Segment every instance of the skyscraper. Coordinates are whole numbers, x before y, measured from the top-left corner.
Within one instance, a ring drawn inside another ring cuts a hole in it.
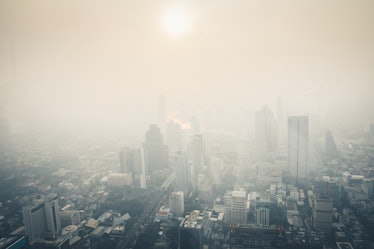
[[[166,114],[165,96],[166,95],[162,94],[159,97],[159,101],[158,118],[158,124],[162,132],[165,132]]]
[[[172,192],[169,197],[169,205],[170,209],[174,214],[174,215],[178,217],[182,217],[184,213],[184,195],[183,191],[180,191],[176,192]]]
[[[289,116],[288,119],[288,175],[291,183],[298,184],[305,180],[307,176],[307,169],[308,141],[308,116]]]
[[[197,134],[193,136],[190,148],[190,156],[192,163],[191,173],[190,175],[194,184],[194,188],[198,187],[197,186],[197,178],[198,176],[202,171],[204,164],[204,151],[203,138],[202,134]]]
[[[225,222],[229,224],[231,223],[244,224],[247,222],[247,199],[246,192],[244,191],[230,191],[225,194],[224,198],[225,212]]]
[[[256,209],[256,222],[258,225],[267,226],[269,225],[269,208],[261,207],[260,207]]]
[[[146,132],[145,137],[144,148],[147,154],[148,154],[149,162],[149,168],[150,172],[166,168],[168,165],[168,153],[167,148],[168,147],[163,144],[163,138],[159,127],[155,124],[151,124],[148,131]]]
[[[169,149],[169,151],[173,152],[177,151],[181,148],[182,144],[181,133],[181,125],[171,120],[167,123],[166,134],[166,143]]]
[[[273,112],[265,105],[261,110],[255,113],[255,137],[257,154],[260,159],[265,158],[276,151],[276,124],[273,116]]]
[[[203,231],[202,220],[198,219],[199,215],[199,211],[197,210],[193,210],[185,219],[184,218],[180,224],[179,229],[179,249],[202,249],[203,247]]]
[[[123,149],[122,147],[119,153],[120,167],[120,172],[128,172],[129,170],[128,164],[129,150],[127,148],[123,147]]]
[[[60,220],[59,213],[59,209],[57,195],[51,194],[42,202],[34,205],[23,207],[23,216],[26,233],[29,237],[31,243],[35,242],[35,239],[39,238],[43,235],[47,235],[53,238],[57,238],[61,230]]]
[[[190,175],[189,170],[189,166],[187,158],[186,152],[180,150],[177,154],[175,161],[175,165],[176,179],[175,177],[176,184],[176,188],[183,191],[187,196],[188,194],[190,189],[190,185],[189,176]]]
[[[333,159],[337,157],[338,153],[337,147],[333,136],[332,136],[331,132],[327,132],[326,135],[326,139],[325,143],[326,149],[326,157],[329,159]]]

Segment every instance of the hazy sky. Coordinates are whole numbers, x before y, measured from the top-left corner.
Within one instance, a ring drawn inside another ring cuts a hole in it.
[[[288,1],[247,0],[165,1],[142,0],[124,1],[117,0],[87,1],[66,0],[62,1],[35,0],[31,1],[3,0],[0,4],[0,83],[2,87],[1,96],[6,114],[11,120],[31,120],[51,124],[135,124],[139,122],[156,120],[159,94],[165,93],[167,109],[173,113],[184,113],[185,117],[210,113],[218,119],[244,114],[245,110],[258,110],[264,103],[273,106],[280,95],[292,113],[293,109],[320,112],[325,116],[346,117],[348,121],[358,117],[364,122],[374,118],[374,1],[317,0],[303,1],[298,0]],[[173,34],[165,25],[165,18],[171,15],[182,15],[188,24],[182,34]],[[12,64],[12,47],[15,60]]]

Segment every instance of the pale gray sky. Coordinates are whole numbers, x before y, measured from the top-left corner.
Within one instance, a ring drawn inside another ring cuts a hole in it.
[[[166,1],[139,0],[79,1],[74,0],[54,1],[40,0],[8,1],[2,0],[0,4],[0,60],[2,65],[0,79],[4,89],[1,97],[6,103],[7,115],[14,119],[31,119],[51,124],[85,124],[89,123],[118,124],[143,122],[155,119],[158,96],[165,92],[168,111],[200,115],[205,112],[220,113],[219,117],[245,114],[244,110],[255,110],[265,103],[273,107],[277,96],[281,96],[284,102],[293,108],[344,116],[349,120],[358,117],[363,121],[373,120],[374,64],[374,1],[319,0],[301,1],[297,0],[289,1],[248,0]],[[190,21],[187,29],[178,36],[166,31],[163,21],[171,6],[176,6]],[[16,83],[12,78],[10,45],[13,40],[16,75]]]

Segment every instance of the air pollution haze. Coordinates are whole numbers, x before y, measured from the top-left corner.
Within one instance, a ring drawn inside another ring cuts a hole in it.
[[[275,107],[277,96],[283,100],[287,113],[318,113],[320,121],[326,125],[337,124],[365,123],[374,120],[374,90],[374,1],[250,1],[246,0],[226,1],[71,1],[0,1],[1,112],[13,132],[22,132],[31,126],[51,129],[77,127],[100,129],[136,130],[143,134],[149,124],[157,121],[160,95],[165,94],[167,115],[187,123],[193,115],[198,117],[201,123],[207,122],[211,128],[229,129],[237,128],[237,120],[242,120],[246,113],[260,109],[265,104]]]

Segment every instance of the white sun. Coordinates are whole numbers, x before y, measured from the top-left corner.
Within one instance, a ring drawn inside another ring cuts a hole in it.
[[[162,25],[164,29],[168,34],[177,36],[185,34],[191,28],[192,24],[192,18],[190,14],[188,13],[187,9],[182,6],[178,5],[172,5],[165,9],[162,19]]]

